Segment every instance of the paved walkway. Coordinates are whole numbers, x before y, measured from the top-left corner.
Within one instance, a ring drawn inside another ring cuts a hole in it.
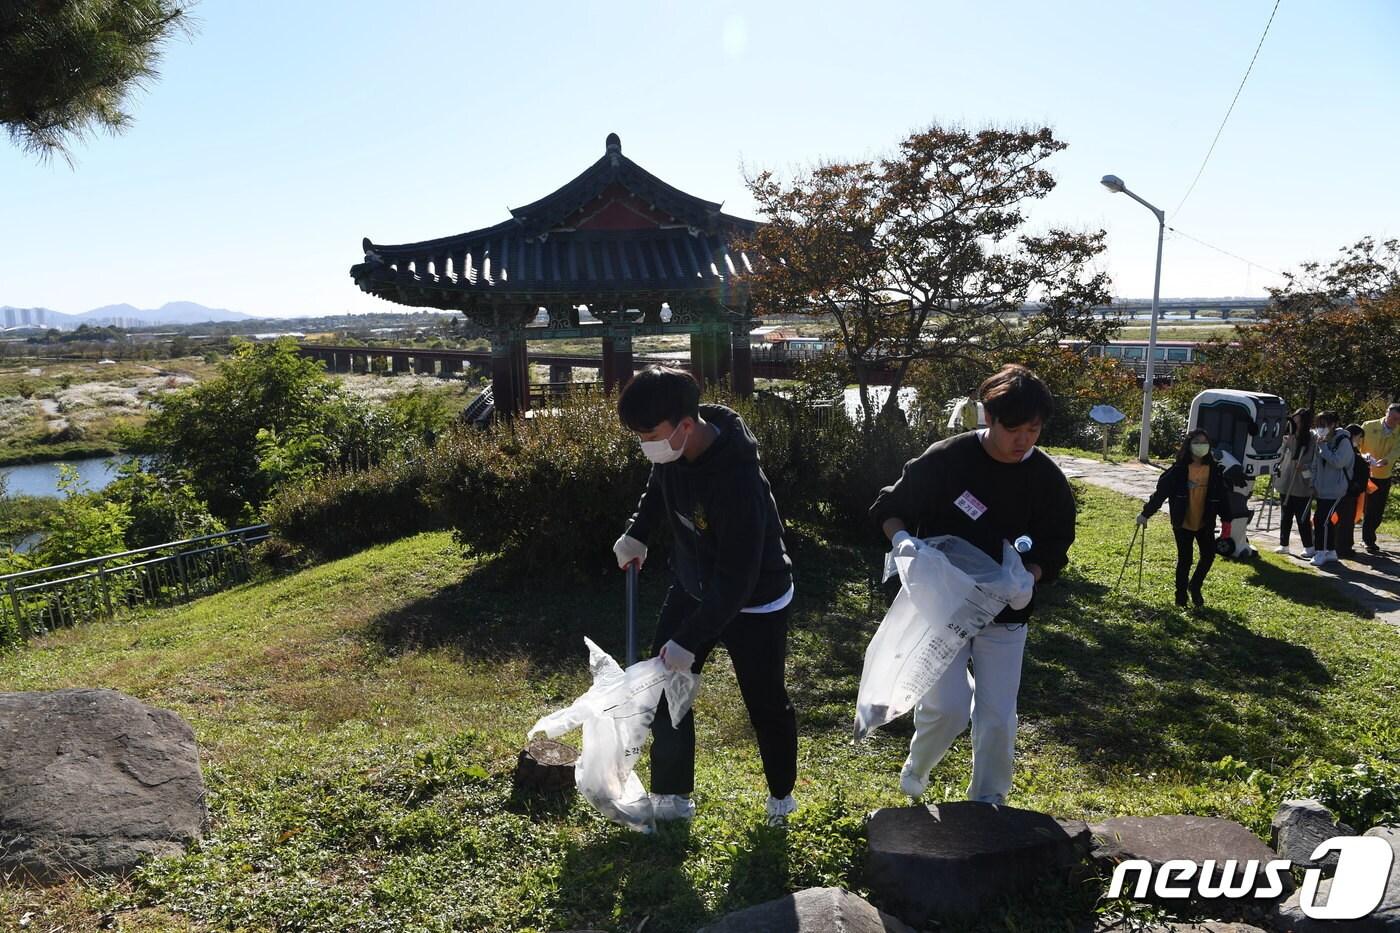
[[[1359,550],[1359,559],[1338,561],[1317,569],[1297,558],[1286,558],[1290,563],[1330,580],[1340,590],[1380,620],[1400,629],[1400,553],[1400,540],[1380,536],[1379,541],[1386,554],[1373,557]],[[1135,461],[1108,463],[1101,460],[1056,454],[1053,459],[1058,463],[1066,476],[1116,491],[1142,501],[1154,491],[1161,470]],[[1251,544],[1266,553],[1277,543],[1278,509],[1260,514],[1257,500],[1251,500],[1258,520],[1250,525]]]

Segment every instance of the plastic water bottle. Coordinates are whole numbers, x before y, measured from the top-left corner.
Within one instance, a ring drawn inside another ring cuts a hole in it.
[[[1032,540],[1029,536],[1023,535],[1015,540],[1013,544],[1015,550],[1021,554],[1027,554],[1032,548]]]

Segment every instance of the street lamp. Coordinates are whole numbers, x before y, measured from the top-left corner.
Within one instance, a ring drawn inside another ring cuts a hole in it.
[[[1145,375],[1139,450],[1139,460],[1144,463],[1149,461],[1150,422],[1153,386],[1162,256],[1165,222],[1164,212],[1129,190],[1121,179],[1114,175],[1105,175],[1101,180],[1102,184],[1114,193],[1123,193],[1148,208],[1157,219],[1159,227],[1154,284]]]

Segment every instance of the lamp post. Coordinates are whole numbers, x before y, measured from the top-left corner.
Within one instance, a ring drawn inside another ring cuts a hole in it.
[[[1149,461],[1150,425],[1159,301],[1162,255],[1165,224],[1164,212],[1129,190],[1121,179],[1114,175],[1105,175],[1100,182],[1112,192],[1126,194],[1131,198],[1149,209],[1157,219],[1159,226],[1154,283],[1144,385],[1143,403],[1139,450],[1139,460],[1145,463]]]

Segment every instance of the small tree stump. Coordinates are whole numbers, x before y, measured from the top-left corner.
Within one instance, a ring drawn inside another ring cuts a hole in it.
[[[517,791],[533,793],[563,793],[573,790],[575,786],[574,767],[579,755],[577,750],[566,744],[548,739],[538,738],[530,741],[527,747],[520,752],[513,779]]]

